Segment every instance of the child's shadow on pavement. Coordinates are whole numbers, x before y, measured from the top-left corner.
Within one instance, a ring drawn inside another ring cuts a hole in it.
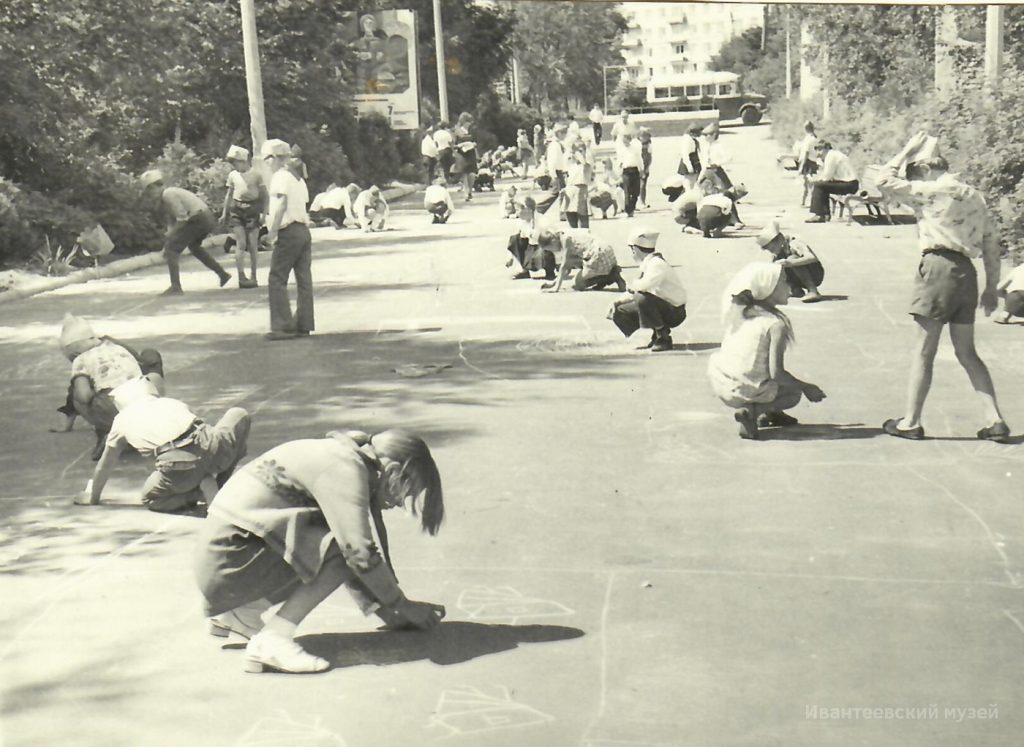
[[[323,634],[304,636],[300,640],[304,648],[331,661],[333,668],[341,668],[363,665],[377,666],[424,660],[443,665],[462,663],[479,657],[513,649],[524,643],[543,643],[573,639],[585,635],[582,630],[566,626],[487,624],[465,621],[445,621],[429,632],[384,631]]]
[[[763,441],[776,440],[798,441],[815,440],[844,440],[873,438],[883,433],[882,428],[865,426],[861,423],[849,424],[815,423],[806,424],[801,423],[791,426],[775,428],[763,428],[758,431],[758,439]]]

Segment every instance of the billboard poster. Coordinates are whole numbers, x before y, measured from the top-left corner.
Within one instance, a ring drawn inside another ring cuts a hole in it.
[[[348,42],[355,55],[355,90],[354,101],[358,117],[373,112],[386,116],[393,129],[406,130],[419,129],[419,93],[415,12],[410,10],[384,10],[354,15],[350,25]]]

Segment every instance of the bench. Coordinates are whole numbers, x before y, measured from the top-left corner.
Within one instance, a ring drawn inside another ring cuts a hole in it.
[[[890,208],[896,206],[898,202],[878,189],[877,184],[878,179],[881,175],[882,167],[878,166],[868,166],[864,170],[859,180],[858,190],[853,194],[831,196],[832,212],[841,218],[845,210],[849,222],[853,223],[853,211],[855,207],[862,205],[866,208],[869,217],[880,218],[884,214],[890,225],[894,224]]]

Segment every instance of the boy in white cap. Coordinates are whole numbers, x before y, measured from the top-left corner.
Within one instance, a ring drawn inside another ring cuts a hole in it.
[[[268,196],[266,186],[260,173],[251,167],[248,149],[235,145],[231,145],[225,158],[233,167],[227,178],[225,199],[220,221],[229,227],[235,240],[235,258],[239,287],[245,289],[258,287],[256,272],[258,264],[258,232],[267,208]],[[250,277],[245,276],[244,259],[247,254],[250,261]]]
[[[170,513],[191,510],[203,497],[209,502],[217,489],[225,483],[239,461],[245,455],[251,416],[242,408],[230,408],[215,426],[208,425],[195,415],[187,405],[175,399],[160,397],[152,381],[143,377],[126,382],[112,391],[111,396],[119,410],[112,423],[101,458],[85,488],[74,500],[78,505],[95,505],[99,503],[106,483],[123,449],[129,445],[144,454],[153,454],[156,467],[142,488],[142,502],[152,511]]]
[[[641,228],[630,234],[629,245],[635,259],[639,264],[640,274],[637,279],[628,284],[628,292],[614,302],[609,312],[609,318],[627,338],[641,327],[653,330],[651,339],[644,347],[656,352],[672,350],[671,330],[681,324],[686,318],[686,291],[676,271],[656,249],[659,233],[648,228]]]
[[[99,459],[117,409],[110,395],[112,390],[125,382],[145,375],[151,379],[159,392],[163,390],[163,363],[159,352],[150,348],[137,352],[127,345],[111,338],[98,336],[85,320],[67,314],[64,319],[60,339],[62,351],[72,364],[71,377],[66,402],[58,411],[64,415],[65,421],[61,431],[71,431],[76,415],[81,415],[96,430],[96,445],[92,454],[93,462]]]
[[[162,212],[166,225],[166,234],[163,250],[164,258],[167,263],[171,285],[160,295],[169,296],[183,294],[180,279],[180,255],[186,248],[210,270],[217,274],[222,288],[232,277],[202,246],[203,240],[212,233],[216,225],[216,220],[205,202],[193,193],[181,188],[165,186],[163,174],[158,170],[148,170],[139,177],[144,196],[159,194]]]
[[[356,219],[364,232],[383,231],[389,214],[389,207],[382,195],[380,189],[377,185],[373,185],[358,195],[353,206]]]
[[[1024,317],[1024,265],[1018,265],[997,287],[997,292],[1003,299],[1003,305],[1004,311],[1002,315],[997,315],[992,321],[1001,324],[1010,324],[1012,317]]]
[[[791,296],[801,298],[804,303],[813,303],[823,300],[818,288],[824,277],[824,269],[818,257],[806,243],[794,236],[788,236],[783,233],[776,221],[771,221],[754,240],[760,247],[771,254],[774,262],[784,268],[784,273],[791,292]]]
[[[432,224],[445,224],[454,212],[454,206],[449,192],[445,185],[444,177],[439,177],[426,188],[424,196],[424,209],[433,216]]]
[[[306,209],[309,198],[305,182],[296,176],[288,166],[293,152],[288,143],[278,139],[264,141],[261,152],[272,173],[270,185],[270,205],[268,217],[268,242],[273,248],[268,286],[268,295],[271,331],[265,336],[267,340],[285,340],[309,335],[315,327],[311,265],[311,235],[309,229],[309,216]],[[295,311],[293,315],[287,287],[289,277],[294,272],[297,294]]]

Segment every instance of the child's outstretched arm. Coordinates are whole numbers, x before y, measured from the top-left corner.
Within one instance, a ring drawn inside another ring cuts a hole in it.
[[[771,379],[775,381],[781,386],[797,386],[810,402],[819,402],[826,397],[825,393],[815,384],[798,379],[786,370],[784,364],[785,351],[787,344],[785,325],[778,324],[773,326],[770,332],[769,362],[769,374]]]

